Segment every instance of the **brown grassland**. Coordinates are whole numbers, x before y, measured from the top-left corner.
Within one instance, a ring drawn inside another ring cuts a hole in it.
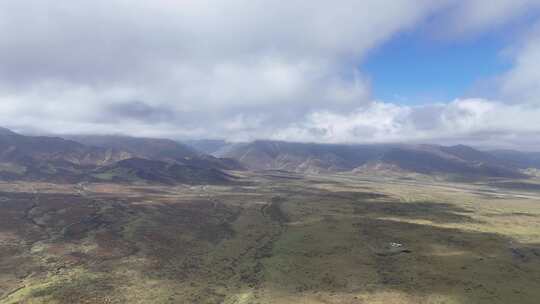
[[[232,186],[175,186],[100,184],[69,185],[21,182],[0,183],[0,303],[277,303],[540,303],[540,187],[532,181],[492,181],[472,183],[452,183],[425,177],[367,176],[342,174],[303,176],[281,172],[241,173],[241,182]]]

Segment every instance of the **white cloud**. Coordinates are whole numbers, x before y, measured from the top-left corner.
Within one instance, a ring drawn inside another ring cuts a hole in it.
[[[517,17],[522,16],[540,7],[540,2],[537,0],[467,0],[453,2],[454,8],[450,13],[448,17],[450,24],[449,30],[455,34],[466,35],[476,34],[476,33],[496,27],[504,25],[512,21]]]
[[[538,141],[540,137],[540,107],[533,107],[525,105],[513,105],[482,99],[459,99],[447,104],[438,104],[418,106],[402,106],[380,102],[374,102],[351,113],[345,114],[340,114],[327,111],[310,113],[302,122],[275,132],[274,139],[300,141],[320,141],[332,143],[346,142],[353,143],[376,143],[409,141],[418,142],[468,143],[485,146],[496,147],[508,146],[513,148],[532,149],[540,149]]]
[[[539,87],[540,38],[532,34],[517,54],[515,68],[504,77],[502,90],[512,104],[481,100],[459,100],[450,103],[411,107],[372,101],[368,78],[357,67],[367,53],[399,32],[411,29],[430,17],[437,16],[449,22],[445,29],[461,35],[478,32],[508,23],[538,5],[538,1],[528,0],[459,1],[455,0],[343,0],[339,1],[305,0],[282,1],[214,0],[151,1],[135,0],[58,1],[46,0],[5,0],[0,4],[0,124],[22,130],[40,130],[57,133],[125,133],[150,136],[187,137],[223,137],[235,139],[278,138],[291,140],[369,142],[412,140],[434,140],[438,138],[471,138],[480,133],[517,138],[520,132],[528,134],[540,130],[533,117],[539,110],[520,104],[538,105]],[[509,112],[528,124],[519,126],[507,116]]]
[[[279,116],[272,122],[282,124],[317,109],[351,109],[369,101],[369,84],[355,67],[369,50],[398,32],[410,27],[442,5],[432,1],[396,0],[391,1],[369,0],[317,1],[297,0],[289,2],[233,0],[224,1],[196,0],[171,1],[167,0],[145,1],[104,0],[90,1],[5,0],[0,3],[0,99],[5,109],[0,116],[5,125],[44,128],[53,132],[64,132],[78,128],[57,129],[56,125],[87,125],[108,123],[112,126],[138,119],[140,124],[148,124],[144,116],[127,110],[127,118],[122,111],[115,111],[116,117],[110,117],[110,105],[137,103],[140,112],[145,107],[173,113],[178,118],[168,123],[175,124],[177,129],[199,129],[205,114],[213,121],[209,125],[228,122],[233,115]],[[166,115],[152,115],[151,120],[155,125],[157,117],[172,118]]]
[[[538,24],[534,30],[523,37],[521,46],[517,47],[513,50],[513,54],[515,63],[512,69],[500,78],[501,93],[506,99],[515,103],[524,103],[540,105],[540,24]]]

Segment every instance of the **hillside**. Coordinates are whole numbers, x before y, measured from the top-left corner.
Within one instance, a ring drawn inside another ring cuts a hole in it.
[[[485,152],[463,145],[449,146],[427,145],[391,144],[354,145],[336,144],[298,143],[263,140],[246,143],[228,143],[221,141],[198,141],[199,149],[213,150],[214,157],[189,146],[169,139],[142,138],[122,136],[71,136],[65,138],[40,136],[24,136],[6,129],[0,129],[0,178],[7,180],[22,179],[74,182],[101,177],[120,181],[143,180],[154,182],[175,183],[222,182],[228,178],[221,170],[280,170],[302,173],[334,173],[339,172],[376,173],[380,172],[411,173],[463,178],[523,178],[528,176],[522,172],[533,172],[529,168],[540,168],[539,154],[510,151],[499,151]]]
[[[433,145],[355,145],[296,143],[273,141],[255,141],[250,143],[236,144],[221,152],[220,156],[229,157],[236,159],[249,168],[256,170],[283,170],[308,173],[357,171],[368,167],[372,169],[381,167],[426,174],[459,175],[470,177],[525,177],[516,166],[507,160],[501,159],[489,153],[484,152],[462,145],[448,147]]]
[[[190,146],[169,139],[120,136],[93,135],[89,136],[70,136],[66,137],[86,145],[99,147],[109,149],[116,149],[129,152],[133,157],[180,163],[186,165],[203,168],[213,168],[227,170],[242,170],[242,166],[235,161],[230,159],[220,159],[203,152],[198,151]]]
[[[169,184],[175,184],[179,183],[186,184],[201,184],[205,183],[218,184],[224,184],[230,182],[234,177],[214,168],[201,168],[177,163],[137,158],[132,158],[120,161],[108,166],[102,167],[93,172],[92,176],[99,180],[117,182],[127,182],[150,181],[154,183]]]
[[[33,136],[24,136],[5,129],[0,132],[0,161],[28,162],[31,161],[45,161],[66,162],[78,165],[106,165],[132,156],[129,152],[118,149],[108,149],[97,147],[86,146],[77,142],[57,137]]]
[[[219,156],[232,158],[236,159],[249,168],[257,170],[277,169],[298,172],[334,172],[350,170],[376,158],[389,148],[388,146],[362,145],[338,145],[295,143],[272,141],[255,141],[255,142],[244,144],[236,144],[221,152]]]
[[[25,136],[6,129],[0,129],[0,180],[29,180],[74,183],[84,181],[132,181],[158,183],[186,183],[190,184],[203,183],[222,183],[228,180],[228,175],[220,171],[224,169],[239,168],[238,164],[231,160],[223,160],[207,155],[196,152],[188,147],[169,140],[155,139],[142,139],[126,137],[89,137],[83,143],[72,140],[57,137],[37,136]]]
[[[494,151],[489,151],[489,153],[493,155],[499,159],[506,161],[517,167],[524,169],[531,168],[540,169],[540,152],[524,152],[509,150],[496,150]]]
[[[457,146],[449,147],[426,145],[419,146],[407,146],[391,149],[383,154],[380,158],[380,162],[394,165],[406,171],[431,175],[438,174],[466,177],[496,177],[519,178],[526,177],[517,168],[510,166],[507,162],[498,160],[492,155],[464,146]]]
[[[200,139],[202,140],[187,140],[182,142],[200,152],[212,155],[214,155],[214,153],[219,153],[220,150],[232,144],[224,140],[222,140]]]

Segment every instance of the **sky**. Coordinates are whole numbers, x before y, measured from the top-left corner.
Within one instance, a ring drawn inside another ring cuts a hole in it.
[[[511,68],[511,62],[502,57],[499,51],[505,47],[505,36],[481,35],[471,40],[435,40],[425,34],[405,32],[397,35],[371,52],[358,67],[370,78],[373,98],[390,102],[413,105],[428,103],[435,101],[446,101],[481,93],[474,92],[476,84],[503,73]]]
[[[2,0],[0,4],[0,125],[20,132],[50,134],[118,134],[185,139],[211,138],[244,141],[259,139],[333,143],[364,143],[413,142],[472,145],[478,147],[540,151],[540,0],[343,0],[333,1],[311,0],[272,1],[266,0],[69,0]]]

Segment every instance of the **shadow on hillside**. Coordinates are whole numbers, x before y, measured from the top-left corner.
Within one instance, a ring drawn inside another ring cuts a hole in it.
[[[54,273],[61,269],[68,270],[82,267],[89,273],[107,277],[120,261],[134,255],[147,258],[151,264],[133,265],[133,269],[155,279],[185,280],[200,272],[199,258],[223,240],[235,236],[230,224],[235,220],[238,210],[216,201],[197,199],[192,201],[141,203],[147,199],[143,196],[118,199],[112,197],[97,200],[92,198],[73,194],[47,193],[0,192],[0,269],[0,297],[16,289],[21,279],[31,275],[43,276],[48,273]],[[84,295],[84,289],[77,290],[73,285],[53,286],[34,296],[45,295],[50,296],[62,303],[71,303],[91,298],[95,295]],[[94,292],[90,285],[88,290]],[[126,282],[115,282],[120,285]]]
[[[362,215],[375,218],[382,217],[394,217],[413,220],[428,220],[437,223],[480,223],[467,214],[473,213],[471,211],[451,204],[430,202],[412,202],[408,203],[402,202],[380,201],[367,202],[363,201],[354,205],[354,213],[358,215]]]
[[[425,298],[431,295],[447,295],[466,303],[536,303],[540,295],[540,244],[524,244],[498,234],[469,231],[372,218],[368,215],[352,222],[350,236],[354,241],[335,244],[335,239],[343,237],[344,231],[334,228],[335,224],[331,222],[322,223],[318,230],[335,230],[335,235],[323,240],[306,229],[301,241],[285,251],[285,256],[270,258],[266,264],[270,271],[280,274],[272,276],[272,285],[291,292],[324,293],[350,295],[352,302],[355,294],[366,293],[373,294],[396,291],[420,298]],[[442,216],[442,221],[452,217],[447,214]],[[331,249],[320,244],[333,244]],[[393,212],[387,216],[394,216]],[[379,211],[379,215],[385,215]]]
[[[133,255],[144,257],[154,264],[133,266],[150,279],[162,279],[190,282],[202,279],[210,285],[202,289],[194,303],[220,303],[227,295],[215,292],[225,287],[232,292],[250,280],[253,288],[271,288],[294,294],[326,292],[350,296],[351,303],[358,294],[397,291],[414,296],[423,297],[435,294],[452,296],[464,303],[536,303],[540,296],[540,244],[525,244],[499,234],[403,222],[399,220],[428,220],[437,224],[475,223],[468,210],[451,205],[427,202],[409,203],[393,202],[383,195],[370,193],[321,191],[311,195],[323,202],[349,203],[354,209],[354,217],[323,217],[322,221],[307,222],[304,226],[286,228],[273,238],[261,232],[260,237],[239,240],[246,246],[246,252],[222,247],[223,241],[247,236],[268,223],[263,221],[265,214],[255,209],[253,215],[262,217],[247,226],[250,231],[235,231],[232,225],[238,218],[240,210],[216,201],[200,199],[189,202],[143,205],[130,201],[119,201],[106,204],[77,195],[39,194],[39,200],[34,193],[0,193],[0,235],[15,235],[29,244],[44,240],[53,244],[48,253],[56,256],[68,267],[82,266],[93,272],[108,273],[118,260]],[[24,269],[23,277],[39,270],[42,266],[20,258],[26,255],[21,248],[0,246],[1,272],[8,273]],[[89,251],[74,252],[71,246],[91,236],[97,247]],[[287,250],[276,251],[279,242],[292,233],[300,236],[287,244]],[[203,257],[221,252],[223,259],[212,260],[212,264],[203,264]],[[279,203],[285,206],[292,201],[286,199]],[[58,300],[68,299],[65,294]]]

